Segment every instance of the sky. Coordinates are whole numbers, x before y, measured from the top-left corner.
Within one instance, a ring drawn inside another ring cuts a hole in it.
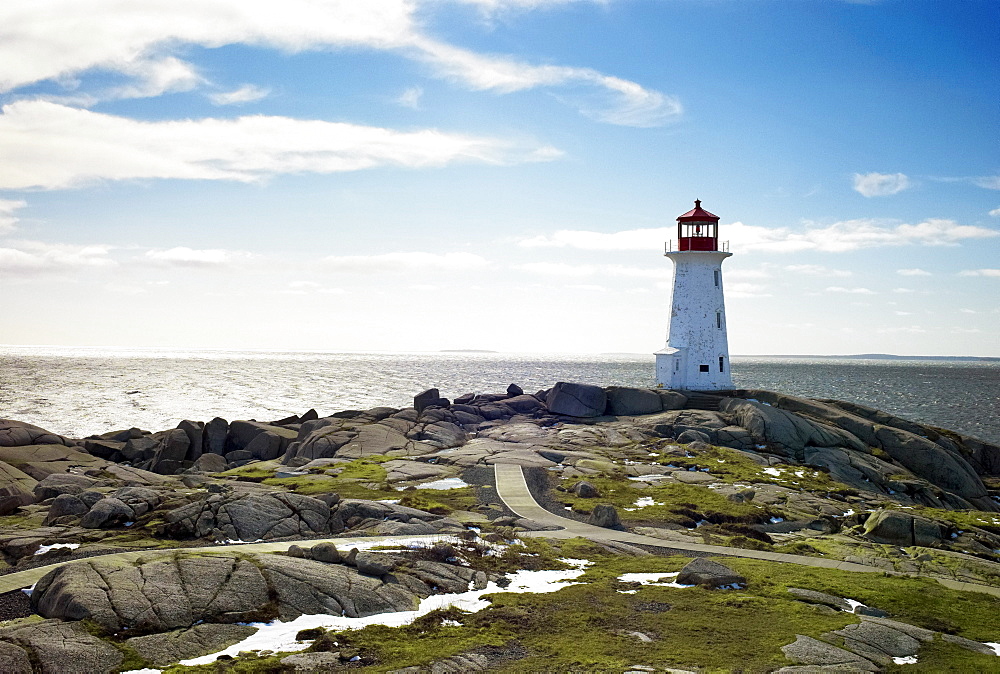
[[[0,17],[0,344],[343,351],[486,349],[509,352],[651,353],[665,346],[671,270],[663,248],[696,198],[721,218],[720,235],[734,255],[722,265],[732,354],[856,354],[1000,356],[1000,37],[1000,6],[993,0],[286,0],[3,0]]]

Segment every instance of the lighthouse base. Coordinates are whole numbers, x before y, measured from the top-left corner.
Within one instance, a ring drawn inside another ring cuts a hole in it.
[[[669,347],[655,353],[657,382],[661,387],[673,390],[707,391],[732,389],[733,385],[727,358],[721,357],[716,362],[698,363],[689,363],[688,349]]]

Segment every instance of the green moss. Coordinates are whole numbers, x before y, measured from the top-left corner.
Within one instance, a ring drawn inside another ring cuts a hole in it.
[[[438,514],[446,515],[455,510],[467,510],[475,506],[478,502],[473,487],[464,487],[448,490],[415,490],[401,492],[400,505]]]
[[[980,641],[994,641],[1000,633],[1000,619],[993,597],[950,590],[930,580],[866,574],[734,558],[719,560],[748,578],[747,590],[732,591],[644,586],[627,595],[617,576],[627,572],[673,572],[691,560],[680,556],[627,557],[611,553],[581,539],[548,542],[532,539],[508,549],[513,571],[534,559],[539,568],[555,568],[562,556],[591,559],[594,563],[571,585],[547,594],[493,593],[491,606],[473,615],[456,609],[438,610],[402,628],[371,626],[355,631],[328,633],[320,636],[313,648],[358,652],[367,671],[384,672],[411,666],[427,666],[432,662],[485,647],[517,645],[526,658],[501,664],[498,671],[621,671],[633,665],[720,671],[767,671],[790,665],[780,650],[800,634],[819,638],[825,633],[860,621],[858,616],[846,613],[824,614],[789,593],[787,587],[800,587],[855,599],[890,612],[894,619]],[[972,653],[938,639],[921,647],[918,664],[902,667],[898,671],[989,671],[996,668],[996,657]],[[278,671],[281,654],[265,657],[245,656],[225,668],[232,672]],[[171,672],[189,671],[214,672],[221,663],[198,668],[170,668]],[[653,640],[646,644],[628,633],[641,632]]]
[[[750,523],[766,522],[770,517],[784,516],[779,510],[753,502],[741,503],[730,501],[716,491],[703,486],[678,483],[671,483],[639,489],[626,478],[618,478],[593,476],[587,479],[600,491],[600,498],[579,498],[570,492],[552,492],[553,496],[577,512],[589,513],[596,504],[609,503],[615,506],[623,519],[631,521],[650,521],[674,523],[690,527],[703,520],[715,523],[731,522]],[[635,505],[638,499],[644,497],[651,498],[655,504],[641,507]]]

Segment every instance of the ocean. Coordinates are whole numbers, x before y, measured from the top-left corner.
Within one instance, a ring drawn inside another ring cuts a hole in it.
[[[655,386],[653,356],[636,355],[571,355],[478,353],[326,353],[0,346],[0,417],[24,421],[73,438],[134,426],[153,431],[174,427],[182,419],[207,421],[212,418],[273,420],[315,408],[322,416],[346,409],[410,405],[415,394],[434,386],[446,397],[453,398],[465,393],[503,392],[510,383],[518,383],[527,393],[550,387],[558,381],[645,387]],[[962,361],[732,357],[734,383],[741,388],[760,388],[809,397],[840,399],[879,408],[905,418],[946,428],[1000,444],[1000,361]]]

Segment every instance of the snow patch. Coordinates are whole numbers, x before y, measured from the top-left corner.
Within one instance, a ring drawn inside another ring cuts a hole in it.
[[[777,477],[778,477],[782,474],[777,468],[769,467],[762,470],[763,473]]]
[[[896,657],[892,658],[894,663],[898,665],[917,664],[917,656],[913,655],[914,656]]]
[[[491,581],[484,589],[457,593],[433,595],[422,600],[416,610],[378,614],[361,618],[330,615],[304,615],[289,622],[249,623],[259,630],[246,639],[221,651],[196,658],[180,661],[182,665],[190,666],[213,663],[220,655],[237,656],[240,651],[253,651],[270,650],[276,652],[300,651],[310,646],[311,640],[297,641],[294,636],[301,630],[321,627],[338,630],[355,630],[370,625],[381,625],[396,627],[408,624],[417,618],[434,610],[453,606],[472,612],[477,612],[489,606],[490,602],[481,598],[487,594],[509,592],[550,593],[573,584],[572,580],[583,574],[585,567],[590,564],[590,560],[562,559],[574,567],[567,570],[519,571],[508,576],[511,581],[507,588],[501,588]]]
[[[470,486],[466,482],[456,477],[445,478],[417,485],[416,486],[417,489],[445,490],[460,488]]]
[[[687,588],[694,587],[694,585],[684,585],[673,581],[679,574],[679,572],[671,572],[667,573],[626,573],[619,576],[617,579],[623,582],[637,582],[643,585],[647,585],[664,587]],[[637,590],[625,590],[621,593],[635,593]]]
[[[63,548],[73,550],[80,547],[80,543],[55,543],[57,544],[45,545],[40,546],[34,553],[34,556],[43,555],[54,549],[59,549]]]

